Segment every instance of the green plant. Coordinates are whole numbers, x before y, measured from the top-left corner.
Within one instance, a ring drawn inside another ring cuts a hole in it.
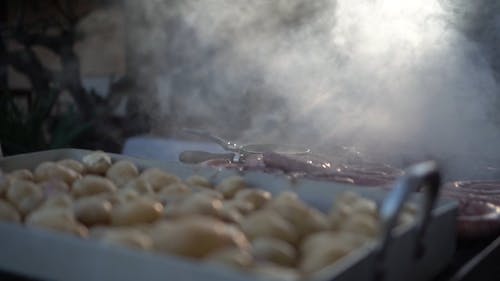
[[[73,106],[68,111],[58,116],[54,117],[52,122],[50,143],[49,143],[48,147],[52,149],[64,147],[68,147],[70,145],[76,140],[90,129],[91,129],[92,125],[90,122],[84,122]]]
[[[66,147],[90,127],[90,124],[81,123],[78,114],[71,110],[59,115],[54,115],[53,110],[58,100],[58,91],[52,90],[46,95],[34,95],[33,100],[24,106],[9,92],[4,92],[0,97],[0,141],[4,154],[9,155],[47,149]]]

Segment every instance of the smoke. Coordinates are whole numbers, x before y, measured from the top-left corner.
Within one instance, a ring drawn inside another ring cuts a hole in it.
[[[197,126],[245,142],[284,142],[306,145],[328,154],[338,145],[352,145],[370,158],[402,165],[425,158],[434,158],[442,161],[450,175],[459,176],[488,159],[500,159],[500,151],[497,146],[500,131],[495,122],[497,96],[500,92],[491,67],[491,53],[463,30],[469,25],[462,17],[467,11],[500,10],[495,1],[476,1],[477,6],[456,1],[345,0],[215,1],[156,1],[127,1],[131,24],[130,30],[133,40],[132,49],[138,59],[140,80],[154,86],[156,95],[155,117],[160,127]],[[493,12],[487,20],[495,21]]]

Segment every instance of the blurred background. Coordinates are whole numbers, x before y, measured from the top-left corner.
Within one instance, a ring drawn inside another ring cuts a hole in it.
[[[496,144],[499,139],[500,23],[500,2],[495,0],[445,0],[405,1],[386,0],[349,2],[344,0],[216,1],[205,2],[170,0],[133,1],[103,0],[70,1],[58,0],[6,0],[0,2],[0,142],[5,155],[55,148],[72,147],[122,152],[127,144],[134,149],[148,149],[151,156],[167,141],[190,141],[189,137],[179,134],[179,129],[185,127],[203,128],[226,138],[245,142],[284,142],[308,146],[320,151],[329,151],[338,144],[353,145],[385,161],[388,153],[397,154],[400,162],[424,158],[462,159],[493,157],[500,154]],[[158,146],[145,147],[137,138],[155,139]],[[202,144],[200,148],[216,149]]]
[[[53,148],[76,147],[107,150],[116,152],[120,151],[125,138],[131,135],[148,131],[148,122],[139,120],[140,111],[130,108],[131,100],[140,93],[135,87],[134,79],[130,79],[131,67],[125,32],[125,7],[122,3],[107,1],[2,1],[0,9],[2,34],[0,46],[2,56],[0,66],[1,100],[0,135],[3,151],[6,155]],[[124,126],[125,119],[128,125]]]

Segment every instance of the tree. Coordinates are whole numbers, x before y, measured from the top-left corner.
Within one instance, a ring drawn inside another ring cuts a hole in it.
[[[2,109],[13,116],[3,117],[0,138],[6,153],[15,153],[47,148],[70,145],[76,138],[84,133],[93,135],[100,134],[95,129],[92,133],[90,129],[96,120],[105,121],[107,117],[102,115],[105,110],[97,110],[105,105],[105,101],[93,94],[86,91],[82,83],[80,68],[80,60],[74,49],[75,45],[82,37],[77,28],[77,23],[95,9],[109,4],[110,1],[100,0],[81,1],[77,0],[52,0],[48,1],[26,0],[12,1],[2,1],[6,15],[1,23],[0,30],[0,83],[2,91]],[[6,70],[8,66],[25,75],[31,83],[31,90],[28,94],[27,106],[24,108],[14,101],[11,92],[7,88]],[[52,111],[59,97],[63,91],[68,92],[74,102],[74,110],[57,115]],[[51,69],[44,65],[36,52],[36,48],[44,48],[59,57],[61,68],[57,70]]]

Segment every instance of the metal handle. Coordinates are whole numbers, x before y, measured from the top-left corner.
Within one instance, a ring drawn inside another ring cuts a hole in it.
[[[194,135],[208,139],[216,143],[226,150],[231,151],[239,152],[240,148],[240,146],[230,141],[221,138],[215,135],[214,135],[207,131],[203,130],[187,128],[183,128],[182,131],[186,133]]]
[[[412,193],[423,189],[424,196],[417,224],[417,230],[415,250],[415,256],[420,257],[423,253],[423,244],[422,240],[432,213],[433,208],[438,195],[441,180],[438,165],[434,162],[430,161],[414,165],[407,169],[404,175],[398,178],[393,189],[384,200],[379,210],[379,215],[381,230],[379,239],[378,260],[381,264],[384,260],[389,245],[392,239],[392,232],[396,224],[402,208],[409,198]],[[382,264],[379,265],[377,275],[382,275]]]
[[[201,151],[184,151],[179,154],[179,161],[183,162],[184,163],[195,164],[214,159],[226,159],[232,161],[234,160],[235,154],[233,153],[212,153]]]

